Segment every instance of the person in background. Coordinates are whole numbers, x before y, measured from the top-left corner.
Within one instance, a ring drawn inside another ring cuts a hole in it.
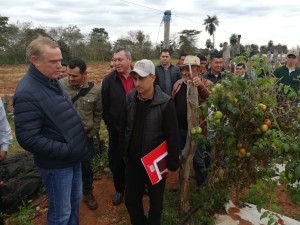
[[[210,57],[209,68],[210,68],[202,77],[209,80],[215,84],[220,81],[221,81],[222,77],[222,74],[221,74],[223,67],[223,57],[221,54],[217,53],[212,53]]]
[[[114,61],[115,60],[111,59],[109,67],[112,69],[110,70],[114,70],[115,69],[114,62]]]
[[[67,68],[68,64],[63,62],[61,63],[62,67],[60,71],[58,79],[61,79],[67,76]]]
[[[131,70],[131,54],[129,50],[124,48],[115,50],[113,57],[114,61],[115,69],[105,77],[102,83],[102,93],[103,115],[103,119],[107,127],[109,136],[109,146],[108,150],[109,158],[109,165],[110,169],[113,174],[114,187],[116,192],[112,200],[113,205],[118,205],[122,202],[124,194],[125,186],[125,167],[124,162],[118,151],[119,147],[119,141],[121,121],[122,115],[124,108],[126,97],[128,94],[134,87],[133,79],[129,74]]]
[[[2,101],[0,97],[0,161],[4,160],[7,154],[8,148],[12,143],[12,137],[11,128],[7,119],[5,109]]]
[[[177,80],[181,79],[181,73],[179,68],[171,63],[171,55],[170,50],[166,49],[161,50],[160,60],[160,64],[155,67],[155,71],[156,77],[155,83],[159,85],[163,92],[164,92],[170,96],[171,96],[172,92],[172,88],[174,84]]]
[[[88,82],[87,75],[87,66],[85,62],[80,59],[76,58],[69,61],[67,71],[68,77],[59,80],[64,90],[68,95],[73,101],[76,109],[79,114],[85,130],[86,136],[86,140],[88,145],[89,153],[87,157],[81,162],[82,175],[83,187],[83,199],[89,209],[93,210],[97,208],[98,205],[93,194],[93,181],[92,158],[94,151],[95,153],[93,139],[99,136],[100,124],[102,112],[102,106],[101,91],[100,87],[91,82]],[[73,99],[78,95],[79,95],[78,99],[75,102]],[[81,95],[79,94],[85,92],[86,93]]]
[[[177,63],[176,62],[176,66],[178,66],[178,67],[182,65],[186,56],[186,54],[180,54],[180,56]]]
[[[199,75],[201,75],[201,76],[207,72],[208,71],[208,67],[207,60],[206,56],[200,53],[196,55],[200,60],[200,68]]]
[[[20,81],[16,89],[13,100],[14,112],[14,118],[16,137],[22,148],[32,153],[34,157],[34,161],[37,169],[41,175],[49,202],[47,221],[48,225],[79,225],[79,205],[82,194],[82,185],[81,162],[88,154],[86,139],[86,134],[80,118],[72,103],[64,92],[57,79],[61,69],[62,54],[57,43],[47,37],[39,36],[30,43],[27,48],[27,56],[31,63],[28,71]]]
[[[280,83],[290,86],[296,93],[297,94],[299,95],[298,90],[299,92],[299,79],[297,78],[300,74],[300,67],[295,66],[298,64],[299,52],[296,50],[289,50],[287,54],[285,66],[284,64],[283,66],[278,68],[274,71],[274,75],[278,78],[280,79]]]
[[[212,84],[212,82],[199,76],[201,69],[200,59],[197,56],[187,55],[182,66],[182,79],[176,82],[173,87],[172,97],[174,100],[179,126],[180,136],[180,149],[183,150],[184,149],[188,132],[187,97],[187,82],[192,82],[197,87],[198,93],[198,99],[199,107],[209,96],[208,86]],[[206,174],[202,170],[209,166],[209,161],[208,157],[203,154],[204,151],[210,152],[210,147],[203,144],[204,143],[198,143],[193,160],[193,165],[196,177],[197,185],[200,186],[204,183],[206,178]],[[199,116],[199,123],[204,135],[207,135],[207,125],[203,116]],[[173,191],[177,191],[179,188],[179,181],[170,189]],[[191,65],[191,72],[189,69],[189,65]]]
[[[248,74],[246,72],[246,65],[243,63],[238,63],[236,66],[236,73],[240,75],[243,79],[245,79],[249,78]]]
[[[7,119],[4,106],[2,101],[0,97],[0,162],[4,160],[7,154],[7,152],[10,144],[11,145],[12,143],[12,137],[11,128]],[[2,206],[2,199],[1,186],[0,188],[0,225],[4,225],[4,220],[2,217],[2,213],[3,209]]]
[[[135,63],[134,68],[130,73],[133,78],[135,89],[129,93],[126,100],[125,113],[123,116],[123,124],[120,139],[120,150],[126,163],[126,176],[125,203],[130,216],[132,225],[160,225],[161,216],[163,209],[163,202],[166,179],[166,175],[171,171],[175,171],[179,166],[179,141],[178,126],[175,107],[173,102],[167,94],[163,93],[158,85],[154,85],[155,79],[155,65],[149,60],[143,59]],[[150,180],[145,169],[142,165],[141,158],[153,150],[166,139],[168,152],[167,159],[167,168],[160,172],[164,178],[157,183],[153,185]],[[143,196],[146,184],[151,204],[147,219],[145,215],[143,205]]]

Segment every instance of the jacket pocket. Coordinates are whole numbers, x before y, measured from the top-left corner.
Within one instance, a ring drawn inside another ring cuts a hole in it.
[[[93,96],[87,96],[83,97],[81,102],[82,106],[82,108],[84,111],[88,111],[93,110],[93,108],[95,101],[95,97]]]

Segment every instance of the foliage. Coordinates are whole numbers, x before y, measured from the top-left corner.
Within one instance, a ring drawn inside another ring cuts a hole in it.
[[[197,42],[198,40],[197,35],[201,33],[201,31],[195,30],[181,30],[183,31],[179,32],[179,51],[185,53],[192,54],[196,54],[197,50]]]
[[[277,80],[271,77],[250,79],[246,80],[237,75],[229,74],[222,82],[210,87],[211,94],[207,101],[202,104],[201,110],[200,114],[206,116],[209,127],[209,132],[208,139],[213,149],[209,154],[212,158],[211,165],[208,171],[207,185],[204,188],[204,193],[212,193],[209,198],[204,201],[207,203],[200,207],[200,211],[207,211],[213,214],[218,210],[218,206],[223,205],[229,197],[230,191],[235,190],[237,198],[242,201],[239,197],[243,188],[250,186],[250,195],[254,189],[264,191],[272,187],[269,178],[280,174],[275,164],[288,163],[284,175],[281,175],[281,182],[289,184],[300,180],[300,177],[296,178],[296,172],[300,166],[300,159],[299,148],[300,139],[299,135],[300,127],[298,119],[300,115],[300,105],[297,107],[291,107],[291,101],[296,101],[297,97],[290,88],[277,85]],[[274,198],[271,208],[277,206]],[[261,201],[261,207],[266,206]]]
[[[34,214],[35,210],[32,208],[27,204],[23,203],[24,204],[20,206],[19,209],[18,213],[17,213],[7,221],[6,222],[7,225],[32,225],[34,224],[32,220],[32,218]]]
[[[205,29],[209,34],[213,36],[213,46],[215,46],[215,41],[214,34],[216,30],[216,26],[220,25],[219,24],[219,21],[216,15],[212,16],[207,15],[207,17],[204,21],[203,25],[205,25]]]

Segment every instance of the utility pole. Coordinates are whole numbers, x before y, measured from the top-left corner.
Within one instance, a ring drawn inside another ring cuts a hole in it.
[[[164,13],[163,19],[164,23],[164,38],[163,47],[164,49],[168,49],[169,48],[169,44],[170,28],[171,12],[171,10],[166,10]]]

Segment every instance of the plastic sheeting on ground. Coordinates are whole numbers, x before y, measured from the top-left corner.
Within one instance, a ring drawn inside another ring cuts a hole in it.
[[[255,225],[268,224],[269,219],[267,218],[260,220],[261,215],[267,210],[262,209],[259,213],[255,205],[251,204],[247,204],[247,206],[241,209],[240,209],[236,206],[230,201],[230,202],[225,205],[226,213],[227,211],[228,215],[222,215],[216,214],[215,217],[215,221],[216,225],[251,225],[249,224]],[[295,220],[288,217],[277,214],[284,221],[284,225],[300,225],[300,222]]]

